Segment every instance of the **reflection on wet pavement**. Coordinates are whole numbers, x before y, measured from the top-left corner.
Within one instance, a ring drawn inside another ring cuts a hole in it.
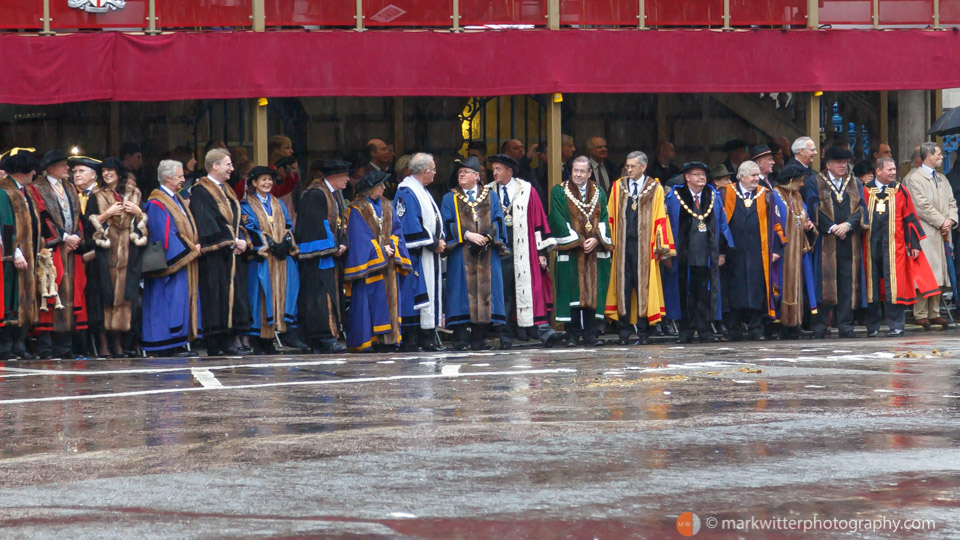
[[[16,362],[0,365],[0,524],[2,537],[45,538],[262,538],[267,537],[482,538],[678,538],[676,517],[685,511],[719,519],[822,518],[935,520],[936,530],[913,534],[927,538],[956,538],[960,532],[960,431],[960,348],[949,335],[926,337],[922,339],[815,341],[708,346],[532,350],[491,353],[329,357],[289,357]],[[698,537],[826,537],[830,532],[710,530],[705,524]],[[852,537],[895,538],[904,531],[871,530]]]

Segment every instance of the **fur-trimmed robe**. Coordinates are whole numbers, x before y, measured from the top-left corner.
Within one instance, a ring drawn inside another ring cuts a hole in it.
[[[651,325],[660,320],[666,311],[659,261],[676,255],[672,229],[665,209],[665,192],[659,181],[648,176],[638,194],[637,213],[637,267],[629,270],[637,272],[637,294],[628,297],[628,292],[624,290],[627,271],[626,259],[627,223],[629,207],[634,203],[629,191],[629,178],[621,178],[614,185],[608,204],[609,220],[614,247],[612,262],[613,269],[607,293],[605,315],[613,320],[625,320],[634,325],[639,318],[646,318]]]
[[[183,199],[177,193],[172,197],[161,187],[151,193],[146,205],[146,215],[150,224],[148,231],[148,246],[157,243],[165,250],[167,269],[153,274],[144,274],[142,337],[142,348],[146,351],[162,350],[185,345],[198,337],[199,320],[198,277],[199,238],[193,218]]]
[[[202,331],[205,337],[226,333],[232,330],[245,330],[249,328],[250,320],[249,304],[244,292],[247,280],[247,263],[234,255],[233,251],[237,238],[245,239],[246,233],[240,226],[240,211],[239,202],[233,189],[226,185],[223,190],[217,182],[206,176],[196,182],[191,190],[190,211],[193,215],[200,238],[201,252],[199,259],[200,281],[199,285],[203,326]]]
[[[347,345],[354,353],[371,349],[375,343],[393,345],[401,343],[399,311],[399,277],[410,272],[412,268],[404,241],[399,235],[401,226],[389,199],[379,198],[383,218],[379,220],[373,205],[364,192],[350,204],[347,225],[347,231],[351,246],[346,253],[344,277],[348,282],[351,305],[346,318]],[[393,257],[386,256],[386,246],[392,246],[394,253]]]
[[[487,324],[502,325],[506,323],[500,255],[509,252],[499,198],[496,192],[478,184],[477,188],[477,221],[473,221],[473,215],[467,204],[455,195],[464,195],[464,191],[458,187],[445,194],[440,207],[446,241],[447,266],[446,283],[444,292],[446,320],[447,327],[465,324],[483,325]],[[478,255],[474,255],[469,248],[470,243],[465,237],[466,232],[474,232],[492,239],[488,248]]]
[[[68,180],[61,182],[72,218],[73,226],[69,231],[64,229],[65,222],[57,193],[46,177],[40,177],[27,187],[27,191],[34,204],[39,218],[40,233],[44,246],[52,250],[57,275],[56,279],[60,300],[64,309],[54,309],[55,298],[38,298],[38,302],[47,302],[49,310],[39,312],[38,320],[34,327],[38,331],[68,332],[87,329],[87,316],[84,292],[86,284],[86,276],[82,260],[84,235],[82,227],[82,219],[76,187]],[[77,250],[68,253],[63,234],[80,236],[81,243]]]
[[[821,274],[819,303],[826,305],[837,305],[840,294],[837,286],[838,272],[838,237],[828,233],[831,226],[845,222],[849,224],[851,228],[840,249],[849,249],[851,253],[850,267],[852,290],[850,294],[851,308],[855,309],[860,306],[861,262],[862,253],[860,232],[863,222],[862,193],[858,179],[848,174],[843,179],[849,178],[844,189],[843,202],[837,202],[828,177],[821,173],[818,177],[818,192],[820,201],[816,223],[821,236],[820,249],[820,268]],[[841,214],[835,218],[837,210],[842,210]]]
[[[552,282],[548,271],[539,266],[539,256],[545,256],[556,247],[556,240],[552,238],[546,214],[539,195],[530,182],[517,178],[513,178],[517,189],[511,198],[512,232],[511,259],[514,276],[516,318],[518,327],[525,328],[548,324],[554,301]],[[488,184],[488,188],[500,193],[500,185],[495,182]]]
[[[17,186],[16,181],[6,175],[0,181],[0,189],[3,197],[0,201],[0,231],[4,248],[2,268],[4,288],[3,295],[4,307],[3,324],[28,328],[36,322],[37,315],[36,264],[35,252],[40,243],[40,227],[33,203]],[[22,271],[15,268],[14,263],[15,250],[19,247],[27,264],[27,269]]]
[[[277,332],[287,332],[287,324],[295,324],[297,317],[297,294],[300,285],[294,256],[299,253],[291,231],[292,222],[284,204],[275,196],[269,195],[270,216],[255,192],[248,192],[241,204],[242,215],[241,222],[250,235],[251,249],[258,255],[250,263],[246,293],[250,303],[253,321],[250,333],[264,339],[273,339]],[[293,247],[291,253],[279,259],[270,252],[270,244],[283,242],[288,239]]]
[[[98,297],[101,302],[104,331],[130,331],[132,314],[131,303],[139,293],[140,269],[140,250],[147,243],[147,219],[145,214],[138,219],[127,212],[110,218],[104,224],[99,215],[113,204],[127,201],[140,206],[142,193],[135,187],[128,185],[122,198],[114,189],[99,186],[92,191],[85,217],[94,231],[93,236],[98,248],[94,260],[87,263],[97,267],[96,272],[102,284]],[[95,199],[95,207],[91,204]],[[88,211],[95,208],[96,212]]]
[[[349,246],[346,234],[346,220],[348,205],[344,200],[342,208],[338,210],[337,195],[330,190],[325,180],[319,179],[313,181],[303,193],[299,202],[299,211],[294,230],[294,236],[300,250],[298,268],[301,287],[297,301],[297,310],[302,315],[299,322],[302,338],[309,341],[338,338],[341,318],[341,309],[343,257],[334,257],[340,245]]]
[[[886,224],[885,230],[878,230],[873,225],[880,216],[876,211],[879,201],[880,184],[874,180],[864,186],[863,195],[867,209],[863,235],[863,248],[866,283],[865,297],[868,303],[883,301],[890,303],[909,305],[916,303],[918,297],[927,298],[940,294],[940,288],[922,249],[922,242],[925,237],[924,230],[916,213],[911,196],[906,188],[895,182],[885,188],[883,204]],[[883,249],[883,274],[881,280],[882,291],[874,289],[872,240],[879,240],[879,244]],[[922,250],[916,260],[907,253],[913,249]]]
[[[800,190],[779,185],[775,189],[780,197],[778,208],[784,222],[783,229],[787,241],[780,260],[771,265],[771,276],[782,285],[775,298],[779,322],[786,328],[798,327],[803,321],[804,293],[811,314],[817,314],[816,290],[812,254],[818,234],[816,228],[806,231],[804,226],[809,216]]]
[[[562,322],[571,322],[571,308],[596,309],[596,319],[603,319],[610,279],[611,253],[614,244],[610,236],[606,194],[593,181],[589,181],[586,193],[586,204],[593,200],[594,195],[599,189],[599,199],[590,216],[584,215],[565,193],[565,187],[575,197],[580,197],[580,190],[571,179],[554,187],[551,193],[549,223],[557,242],[555,268],[556,320]],[[583,242],[591,237],[598,240],[597,247],[587,255],[582,248]],[[590,230],[585,226],[588,222],[591,226]]]

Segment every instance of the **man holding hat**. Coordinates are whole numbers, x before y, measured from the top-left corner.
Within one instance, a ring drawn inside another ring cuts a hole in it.
[[[710,168],[703,162],[688,162],[680,169],[686,185],[673,188],[666,197],[667,212],[672,226],[676,246],[677,256],[664,283],[668,317],[680,321],[680,335],[677,343],[690,343],[696,331],[701,342],[710,343],[716,341],[710,324],[722,318],[720,292],[720,268],[725,262],[726,252],[735,246],[729,230],[722,200],[714,189],[707,185],[707,174]]]
[[[299,313],[310,315],[302,317],[301,324],[302,337],[311,347],[314,353],[341,353],[347,348],[337,341],[340,333],[342,308],[345,302],[342,293],[343,258],[348,246],[346,231],[347,206],[342,191],[348,185],[351,163],[334,159],[324,163],[322,167],[324,178],[314,180],[300,197],[298,216],[294,230],[294,236],[300,250],[298,267],[301,285],[298,301]]]
[[[455,170],[457,185],[443,197],[441,207],[447,258],[446,288],[444,292],[447,327],[454,330],[454,346],[456,350],[486,350],[490,348],[486,341],[489,326],[500,326],[506,323],[501,256],[509,253],[501,203],[497,192],[479,183],[481,166],[476,157],[471,157],[457,161]],[[466,332],[470,327],[470,337]]]
[[[435,159],[431,154],[417,153],[412,156],[409,165],[410,175],[403,179],[398,188],[395,206],[414,272],[404,280],[401,296],[401,312],[404,350],[414,352],[420,348],[430,351],[443,350],[437,335],[437,328],[442,324],[443,304],[443,277],[441,271],[441,256],[446,247],[440,210],[427,187],[433,183],[437,173]]]
[[[817,315],[816,289],[812,254],[818,234],[814,223],[810,220],[808,211],[800,190],[806,175],[806,169],[798,163],[788,163],[778,176],[775,190],[779,197],[777,204],[778,213],[783,221],[782,229],[786,240],[780,259],[771,263],[771,279],[780,286],[774,297],[776,316],[781,326],[781,339],[798,339],[801,334],[800,328],[804,315],[804,305],[808,306],[810,315]]]
[[[565,323],[568,334],[567,346],[575,346],[582,339],[585,346],[599,346],[603,344],[598,335],[598,323],[603,321],[610,278],[610,259],[614,246],[610,233],[606,193],[594,182],[590,181],[591,167],[589,159],[584,155],[573,160],[571,179],[556,186],[552,189],[549,221],[557,242],[557,255],[555,264],[556,320]]]
[[[252,321],[247,297],[244,293],[247,281],[247,263],[237,257],[247,251],[246,232],[240,225],[241,215],[239,200],[227,183],[234,169],[229,152],[220,148],[213,148],[205,156],[206,175],[198,180],[191,189],[190,210],[195,220],[201,247],[199,262],[199,283],[202,329],[206,342],[208,356],[247,354],[252,351],[240,349],[235,340],[239,334],[245,335]]]
[[[666,312],[660,273],[660,262],[677,255],[672,232],[665,208],[664,191],[658,179],[644,175],[647,165],[647,157],[643,152],[635,151],[627,155],[625,169],[627,176],[615,182],[608,204],[609,219],[614,247],[612,261],[613,270],[606,297],[605,310],[606,317],[619,322],[619,344],[624,345],[629,343],[630,336],[635,330],[639,339],[636,344],[649,344],[649,327],[658,323]]]
[[[772,177],[776,161],[770,148],[768,145],[762,144],[750,148],[750,160],[754,162],[758,165],[760,170],[759,185],[765,187],[767,191],[772,191],[774,178]]]
[[[39,318],[35,327],[39,332],[39,353],[42,358],[65,358],[73,356],[72,339],[74,331],[87,329],[87,320],[84,297],[86,278],[79,250],[83,238],[81,209],[77,189],[69,179],[68,154],[59,150],[51,150],[45,154],[39,165],[45,176],[42,180],[30,184],[27,188],[28,195],[35,204],[40,223],[40,233],[45,247],[51,250],[57,274],[58,292],[63,309],[56,309],[53,298],[46,300],[48,309],[39,311]]]
[[[539,195],[530,183],[516,177],[520,164],[512,157],[499,153],[489,158],[495,182],[486,186],[498,193],[510,252],[501,254],[504,285],[504,297],[507,320],[500,333],[501,349],[510,349],[515,339],[532,338],[535,326],[537,336],[544,346],[551,346],[565,338],[567,334],[555,332],[550,325],[550,313],[553,309],[553,290],[548,270],[547,255],[556,247],[556,241],[551,237],[549,225]]]
[[[889,330],[887,337],[901,337],[904,332],[905,306],[931,298],[939,300],[940,288],[922,249],[922,242],[925,237],[924,230],[914,208],[913,199],[908,191],[896,181],[897,166],[893,159],[887,156],[878,158],[875,168],[875,179],[866,184],[863,190],[869,224],[868,230],[864,232],[864,247],[866,282],[865,294],[868,304],[867,328],[869,337],[878,335],[881,319],[881,303],[885,311]]]
[[[0,160],[0,168],[7,173],[0,181],[0,234],[4,251],[2,267],[4,312],[2,329],[0,329],[0,359],[7,360],[17,358],[26,360],[35,358],[25,349],[26,334],[36,321],[37,314],[36,297],[36,252],[40,245],[39,224],[33,203],[27,194],[26,186],[31,184],[40,164],[29,148],[13,148]]]
[[[826,336],[831,314],[839,329],[841,338],[854,338],[854,311],[860,303],[861,239],[859,234],[863,220],[862,189],[857,179],[849,173],[848,161],[853,157],[851,151],[839,146],[833,146],[825,152],[826,171],[819,175],[817,184],[819,204],[816,222],[821,238],[819,256],[820,275],[818,301],[818,314],[813,326],[814,338],[822,338]]]
[[[348,289],[351,301],[346,320],[347,346],[353,352],[377,351],[382,352],[394,349],[401,343],[399,278],[412,272],[412,267],[402,235],[400,222],[394,211],[391,201],[383,196],[390,173],[370,169],[356,185],[357,194],[349,207],[347,230],[350,245],[344,264],[344,279],[351,285]]]

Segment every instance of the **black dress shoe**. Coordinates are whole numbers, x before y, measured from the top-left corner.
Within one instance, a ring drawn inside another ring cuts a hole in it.
[[[840,332],[839,338],[842,339],[852,339],[857,337],[855,333],[853,332]]]
[[[12,352],[8,352],[0,353],[0,361],[4,361],[15,360],[18,358],[16,354],[16,353]]]
[[[512,348],[512,343],[502,343],[498,346],[500,350],[511,350]]]
[[[715,343],[717,340],[714,334],[710,333],[712,334],[700,335],[699,334],[698,338],[701,343]]]
[[[140,352],[135,350],[127,350],[123,353],[126,358],[137,358],[141,356]]]
[[[676,341],[677,344],[688,344],[692,343],[693,337],[692,335],[681,335]]]
[[[622,346],[631,345],[633,342],[628,338],[622,338],[618,339],[617,344]]]
[[[567,337],[567,333],[564,331],[559,331],[552,334],[542,342],[544,347],[549,348],[557,344],[561,343],[565,341]]]
[[[337,341],[332,340],[330,341],[322,342],[321,344],[313,348],[313,354],[339,354],[347,351],[347,347],[343,344]]]
[[[187,351],[185,350],[174,354],[173,353],[172,357],[179,358],[195,358],[199,357],[199,353],[192,351]]]
[[[575,334],[568,334],[565,340],[565,347],[576,347],[580,339],[580,336]]]
[[[492,346],[485,341],[481,342],[473,343],[470,346],[470,350],[475,351],[484,351],[491,350]]]
[[[458,344],[454,346],[454,350],[457,351],[466,351],[470,349],[470,345],[465,343],[461,343],[463,344]]]
[[[212,347],[207,347],[206,351],[206,355],[209,357],[222,356],[224,353],[223,349]]]
[[[429,343],[422,344],[421,347],[423,351],[432,352],[437,352],[447,350],[442,344],[435,342],[427,342]]]
[[[593,347],[602,347],[604,344],[604,342],[598,338],[591,339],[590,341],[584,340],[583,346]]]
[[[650,345],[651,342],[649,337],[645,335],[644,336],[640,336],[640,338],[634,343],[637,345]]]
[[[663,329],[661,325],[663,323],[659,323],[655,325],[654,330],[656,336],[664,336],[665,334]]]
[[[28,351],[22,351],[18,353],[18,355],[21,360],[32,360],[37,359],[35,358],[37,357]]]
[[[222,350],[222,355],[227,356],[242,356],[244,355],[240,348],[235,347],[227,347]]]
[[[890,338],[896,338],[903,337],[905,333],[905,331],[901,329],[897,330],[892,330],[886,333],[886,336]]]
[[[878,337],[879,333],[878,329],[873,331],[868,331],[867,335],[865,335],[869,338],[873,338]]]

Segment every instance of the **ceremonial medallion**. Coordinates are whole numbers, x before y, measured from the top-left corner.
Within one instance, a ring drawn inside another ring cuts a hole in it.
[[[749,208],[752,207],[753,201],[753,199],[745,199],[743,200],[745,208]]]
[[[707,226],[705,222],[701,219],[698,224],[697,230],[702,233],[707,231]]]
[[[504,224],[508,227],[512,227],[513,225],[513,220],[511,215],[507,215],[504,219]]]

